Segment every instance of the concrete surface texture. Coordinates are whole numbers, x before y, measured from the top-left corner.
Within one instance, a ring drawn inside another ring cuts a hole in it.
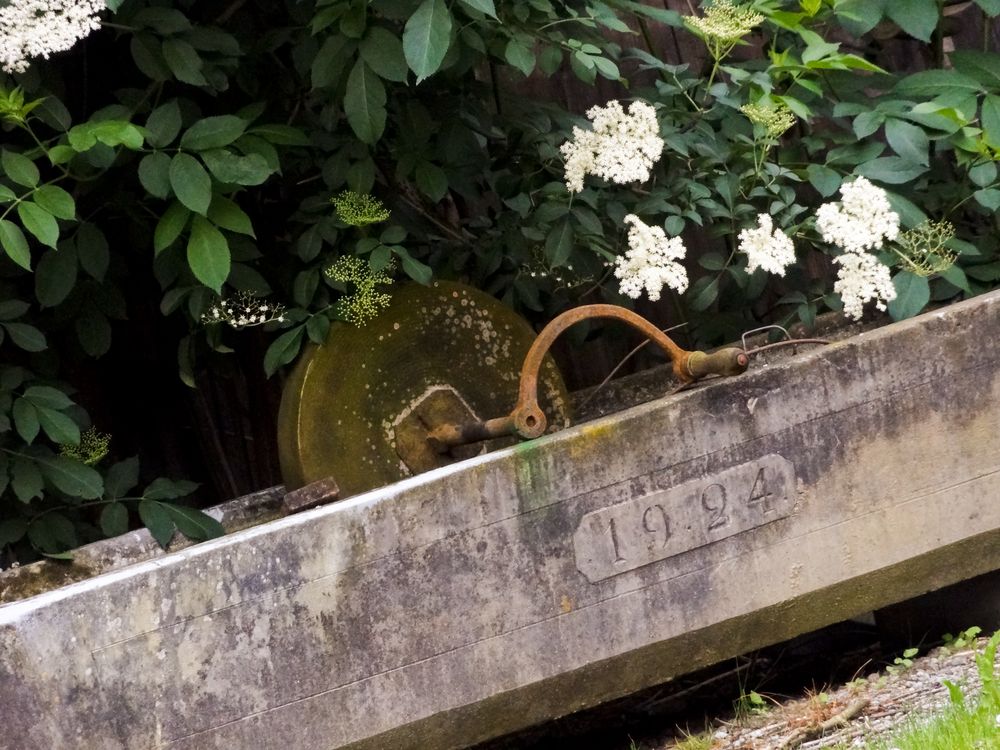
[[[421,748],[458,748],[637,690],[707,664],[1000,567],[1000,507],[995,486],[1000,465],[1000,294],[991,294],[724,380],[524,444],[0,607],[0,747],[20,750],[72,748]]]

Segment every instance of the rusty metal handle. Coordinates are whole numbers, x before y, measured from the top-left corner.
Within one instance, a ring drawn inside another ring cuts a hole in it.
[[[538,402],[537,393],[538,378],[544,358],[554,341],[568,328],[580,321],[599,318],[619,320],[635,328],[661,348],[671,361],[673,373],[682,383],[687,384],[711,374],[726,376],[740,374],[746,370],[749,360],[746,352],[742,349],[729,347],[710,354],[699,351],[690,352],[680,347],[668,336],[645,318],[626,308],[605,304],[592,304],[571,309],[561,314],[548,323],[533,342],[525,358],[520,375],[518,401],[508,416],[465,424],[443,424],[429,432],[427,440],[437,453],[444,453],[454,446],[515,434],[524,439],[538,438],[547,429],[547,419]]]
[[[734,347],[727,347],[711,353],[697,351],[691,352],[687,362],[687,368],[692,380],[697,380],[712,374],[723,376],[731,376],[738,375],[746,370],[749,360],[747,353],[742,349]]]
[[[546,354],[558,336],[573,325],[584,320],[600,318],[619,320],[635,328],[659,346],[671,360],[674,374],[683,382],[690,382],[695,379],[687,370],[687,362],[691,353],[678,346],[672,339],[643,317],[624,307],[605,304],[593,304],[574,308],[559,315],[543,328],[527,353],[521,373],[518,401],[511,413],[514,429],[521,438],[530,439],[543,435],[547,427],[547,419],[537,401],[537,383],[540,370]]]

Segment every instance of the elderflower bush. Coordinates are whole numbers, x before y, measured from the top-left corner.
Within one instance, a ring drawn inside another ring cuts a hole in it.
[[[820,4],[804,4],[793,13],[769,5],[717,1],[676,23],[704,43],[707,60],[701,76],[686,65],[670,64],[639,48],[623,55],[657,78],[653,85],[630,90],[628,98],[588,110],[591,127],[576,125],[562,146],[564,192],[547,200],[566,202],[569,228],[556,226],[545,243],[554,267],[580,264],[580,253],[592,252],[608,269],[599,277],[606,294],[654,300],[667,295],[699,345],[719,343],[763,322],[811,324],[822,310],[841,310],[853,320],[886,309],[896,320],[916,314],[932,300],[969,296],[985,289],[1000,276],[990,262],[998,246],[983,224],[1000,204],[996,162],[1000,123],[991,117],[995,85],[986,69],[1000,72],[1000,55],[957,51],[950,56],[963,71],[961,81],[983,94],[982,130],[972,128],[977,110],[934,99],[936,88],[955,75],[931,70],[898,80],[866,57],[846,52],[820,35],[825,24],[842,22],[847,32],[865,33],[881,20],[881,10],[866,11],[864,19],[842,17]],[[636,221],[693,252],[675,251],[669,260],[686,273],[684,285],[666,283],[660,259],[634,231]],[[734,49],[753,44],[768,50],[768,60],[734,61]],[[892,19],[917,38],[929,38],[933,29],[894,15]],[[601,236],[595,239],[586,217],[591,210],[603,219]],[[563,255],[561,241],[571,233],[579,250]],[[641,131],[628,115],[645,112]]]

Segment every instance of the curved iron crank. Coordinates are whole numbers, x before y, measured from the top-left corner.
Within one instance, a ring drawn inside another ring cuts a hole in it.
[[[577,307],[562,313],[545,326],[533,343],[525,358],[520,377],[518,401],[509,415],[487,420],[462,424],[446,424],[433,429],[428,436],[428,442],[436,452],[444,453],[454,446],[515,434],[525,440],[541,436],[547,428],[547,418],[538,403],[537,392],[538,377],[544,358],[554,341],[568,328],[580,321],[599,318],[619,320],[635,328],[659,346],[670,359],[675,376],[684,383],[690,383],[711,374],[724,375],[736,375],[745,371],[750,360],[743,348],[729,347],[709,354],[699,351],[687,351],[676,344],[672,339],[643,317],[623,307],[604,304],[595,304]]]

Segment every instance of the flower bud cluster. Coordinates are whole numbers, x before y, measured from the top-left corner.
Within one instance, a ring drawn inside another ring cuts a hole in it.
[[[563,144],[560,149],[565,159],[565,181],[569,192],[582,192],[585,175],[591,174],[618,184],[649,180],[651,167],[659,160],[665,144],[659,134],[659,126],[654,107],[644,102],[636,101],[629,106],[627,115],[619,101],[611,101],[604,107],[596,106],[587,111],[587,117],[594,123],[591,131],[573,127],[573,139]]]
[[[267,301],[247,292],[241,292],[234,297],[221,299],[202,315],[201,322],[207,325],[221,323],[225,323],[235,329],[239,329],[256,326],[271,322],[284,322],[284,306]]]
[[[355,256],[341,256],[326,271],[327,276],[336,281],[354,284],[355,291],[342,297],[337,304],[337,312],[340,318],[359,327],[376,317],[391,302],[391,295],[377,290],[379,286],[392,283],[391,273],[394,269],[393,261],[379,271],[373,271],[367,261]]]
[[[952,266],[957,258],[957,253],[946,245],[955,235],[954,225],[947,221],[925,221],[916,227],[900,234],[898,241],[900,248],[899,254],[906,268],[913,273],[920,276],[928,276],[945,271]]]
[[[751,33],[756,26],[763,22],[764,16],[754,10],[748,5],[736,5],[729,0],[718,0],[705,10],[704,16],[684,16],[684,22],[702,36],[715,56],[715,52],[721,48],[727,51],[744,37]]]
[[[748,261],[747,272],[752,273],[759,268],[777,275],[784,276],[786,267],[795,262],[795,252],[792,240],[780,229],[775,229],[770,215],[761,213],[758,217],[758,227],[744,229],[738,234],[739,250],[747,255]]]
[[[352,191],[344,191],[331,199],[338,217],[344,223],[351,226],[360,227],[385,221],[390,217],[390,212],[382,202],[370,195],[356,193]]]
[[[22,73],[27,70],[30,59],[40,57],[47,59],[53,53],[70,49],[75,43],[101,27],[98,13],[106,9],[105,0],[11,0],[0,8],[0,67],[7,73]]]
[[[101,433],[92,427],[80,434],[80,440],[77,445],[69,444],[60,444],[60,455],[77,460],[87,465],[93,466],[100,462],[109,452],[111,437],[108,433]]]
[[[761,126],[768,138],[775,139],[779,137],[795,124],[796,119],[794,114],[786,106],[780,105],[768,106],[757,103],[744,104],[740,109],[753,124]]]
[[[684,258],[686,249],[680,237],[668,238],[661,227],[645,225],[634,213],[624,217],[624,222],[630,225],[628,236],[629,251],[615,260],[615,276],[621,280],[620,292],[636,300],[645,289],[651,301],[659,300],[663,286],[667,286],[682,294],[689,284],[686,269],[677,261]]]

